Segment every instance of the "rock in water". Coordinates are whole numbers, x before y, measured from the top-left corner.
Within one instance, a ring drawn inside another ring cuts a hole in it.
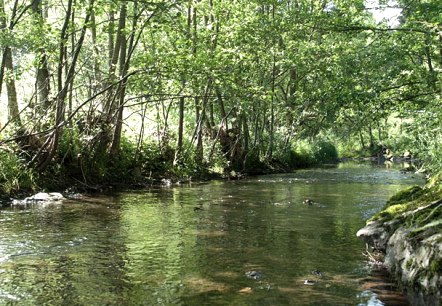
[[[14,199],[12,202],[12,205],[22,205],[38,203],[42,203],[57,202],[62,200],[66,198],[60,193],[54,192],[50,193],[40,192],[39,193],[21,200]]]
[[[316,284],[316,282],[308,279],[304,280],[304,285],[307,285],[312,286]]]
[[[263,273],[259,271],[249,271],[245,273],[246,277],[251,279],[258,280],[263,278]]]

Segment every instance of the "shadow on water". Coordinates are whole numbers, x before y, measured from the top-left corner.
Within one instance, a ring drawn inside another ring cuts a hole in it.
[[[335,167],[299,171],[289,174],[262,176],[238,181],[214,182],[132,192],[73,201],[42,207],[37,206],[24,209],[4,209],[0,211],[0,304],[43,305],[333,305],[407,305],[406,301],[384,274],[370,268],[361,254],[365,247],[355,236],[356,231],[364,225],[365,219],[381,208],[388,197],[406,186],[422,182],[411,174],[363,164],[342,164]]]

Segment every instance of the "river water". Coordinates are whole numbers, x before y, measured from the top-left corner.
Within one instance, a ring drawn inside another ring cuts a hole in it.
[[[404,187],[423,182],[412,174],[365,164],[347,163],[328,168],[304,170],[288,174],[260,176],[236,181],[216,181],[155,188],[67,201],[63,203],[23,208],[3,208],[0,212],[0,305],[385,305],[407,305],[406,299],[388,283],[388,277],[370,267],[362,254],[366,247],[355,235],[369,217],[381,208],[389,197]],[[311,199],[312,205],[302,204],[307,199]]]

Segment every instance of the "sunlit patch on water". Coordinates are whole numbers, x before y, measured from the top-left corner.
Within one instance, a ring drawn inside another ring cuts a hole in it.
[[[200,293],[205,292],[209,292],[213,291],[224,292],[230,290],[230,286],[224,283],[212,281],[212,280],[206,278],[202,278],[192,277],[184,280],[184,285],[190,289],[192,291]]]
[[[362,302],[357,305],[360,306],[383,306],[385,305],[382,301],[378,299],[376,294],[368,290],[362,292],[357,296]]]

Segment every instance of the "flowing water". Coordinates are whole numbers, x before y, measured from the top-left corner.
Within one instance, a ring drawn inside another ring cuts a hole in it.
[[[379,271],[373,271],[362,254],[366,247],[355,235],[369,217],[381,208],[391,195],[409,185],[423,183],[420,179],[410,174],[364,164],[341,164],[335,167],[299,171],[290,174],[270,175],[234,181],[223,181],[167,187],[68,201],[61,204],[42,205],[23,208],[5,208],[0,211],[0,305],[385,305],[407,305],[405,300]],[[302,204],[306,199],[311,199],[312,205]]]

